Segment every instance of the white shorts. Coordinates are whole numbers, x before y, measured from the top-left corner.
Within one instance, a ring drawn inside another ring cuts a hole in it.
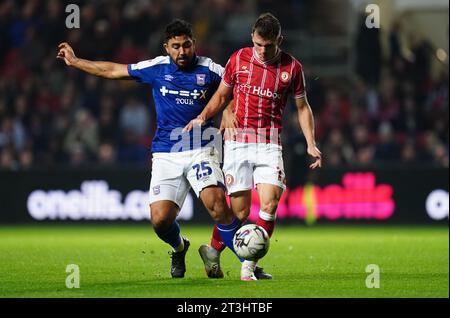
[[[164,200],[173,201],[181,208],[192,185],[195,195],[199,196],[201,191],[206,187],[213,185],[224,185],[223,171],[220,168],[217,149],[209,147],[204,148],[174,153],[153,153],[152,168],[152,174],[149,192],[150,204],[157,201]]]
[[[284,190],[286,189],[285,180],[284,165],[282,155],[282,146],[271,143],[244,143],[233,141],[226,141],[224,148],[224,162],[223,169],[225,177],[228,194],[252,189],[253,184],[270,184],[278,186]]]

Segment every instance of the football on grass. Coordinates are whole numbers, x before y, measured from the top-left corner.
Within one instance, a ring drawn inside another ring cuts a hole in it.
[[[269,249],[270,241],[268,234],[264,228],[255,224],[248,224],[241,227],[235,234],[233,240],[233,244],[236,254],[241,257],[247,260],[255,261],[265,256]]]

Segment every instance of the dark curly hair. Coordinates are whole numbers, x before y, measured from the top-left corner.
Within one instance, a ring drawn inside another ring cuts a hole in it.
[[[191,38],[193,37],[192,26],[191,24],[185,21],[180,19],[177,19],[172,22],[166,26],[165,33],[165,37],[164,42],[168,42],[171,38],[173,38],[177,36],[185,35]]]

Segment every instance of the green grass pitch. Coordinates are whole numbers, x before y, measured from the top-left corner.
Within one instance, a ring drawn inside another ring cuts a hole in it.
[[[56,226],[0,226],[0,297],[175,297],[186,298],[209,297],[232,298],[239,297],[257,298],[352,297],[449,297],[449,235],[448,226],[436,227],[317,226],[277,226],[268,255],[259,262],[275,278],[271,281],[241,282],[239,278],[240,264],[228,249],[222,255],[222,264],[225,274],[225,279],[215,280],[206,277],[197,249],[202,243],[209,243],[212,227],[200,226],[182,226],[182,233],[190,239],[191,247],[187,255],[187,271],[184,279],[170,279],[170,260],[167,246],[156,237],[151,226],[133,225],[94,226],[90,225]],[[66,289],[66,267],[70,264],[77,264],[80,270],[80,289]],[[380,270],[380,288],[366,288],[366,267],[370,264],[377,264]]]

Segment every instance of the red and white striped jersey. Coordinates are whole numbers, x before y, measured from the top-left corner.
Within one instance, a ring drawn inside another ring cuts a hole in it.
[[[266,62],[261,61],[252,47],[248,47],[239,50],[232,55],[227,63],[222,80],[226,86],[233,87],[234,101],[234,112],[237,118],[239,135],[231,139],[242,142],[270,142],[280,144],[280,137],[282,122],[281,117],[290,93],[296,98],[301,98],[305,96],[305,82],[301,63],[290,55],[280,50],[274,58]]]

